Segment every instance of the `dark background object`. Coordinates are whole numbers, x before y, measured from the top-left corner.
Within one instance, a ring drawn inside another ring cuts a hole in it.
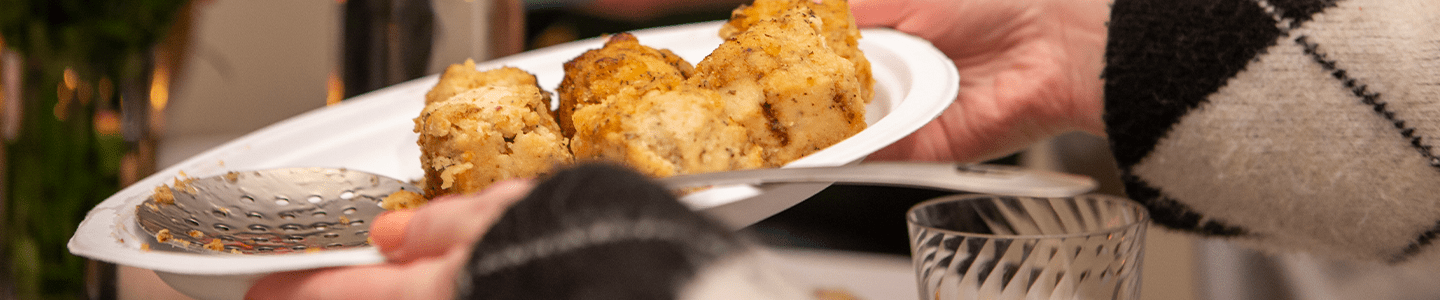
[[[345,85],[344,97],[348,98],[383,87],[426,75],[434,36],[435,14],[431,0],[349,0],[344,3],[342,72]]]

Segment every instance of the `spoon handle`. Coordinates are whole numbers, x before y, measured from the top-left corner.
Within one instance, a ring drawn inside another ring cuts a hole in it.
[[[1085,176],[999,165],[976,164],[898,162],[872,162],[846,166],[761,169],[682,175],[658,179],[661,183],[672,189],[718,185],[818,182],[915,187],[978,193],[1042,197],[1059,197],[1079,195],[1094,190],[1098,184],[1092,179]]]

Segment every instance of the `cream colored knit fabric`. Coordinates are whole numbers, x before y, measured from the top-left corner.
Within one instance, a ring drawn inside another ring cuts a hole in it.
[[[1281,34],[1198,104],[1183,113],[1170,127],[1147,154],[1132,165],[1122,164],[1132,191],[1159,191],[1155,199],[1136,199],[1153,204],[1173,200],[1200,220],[1190,230],[1227,235],[1236,240],[1274,251],[1302,251],[1337,257],[1398,263],[1421,262],[1440,264],[1440,226],[1440,112],[1440,1],[1351,0],[1347,1],[1246,1],[1269,14]],[[1284,10],[1301,2],[1323,5],[1324,9],[1306,18]],[[1110,99],[1106,105],[1115,106],[1143,99]],[[1226,230],[1199,230],[1207,224],[1228,226]],[[1124,135],[1123,128],[1112,128],[1112,134]]]

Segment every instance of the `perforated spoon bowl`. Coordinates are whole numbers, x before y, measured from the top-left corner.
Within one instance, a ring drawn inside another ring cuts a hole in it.
[[[189,179],[177,179],[173,185],[158,187],[153,195],[136,208],[136,221],[150,236],[149,247],[153,250],[224,254],[279,254],[367,246],[370,220],[385,210],[378,205],[384,197],[399,190],[419,192],[419,188],[399,180],[361,171],[325,168],[287,168],[229,173],[219,176]]]

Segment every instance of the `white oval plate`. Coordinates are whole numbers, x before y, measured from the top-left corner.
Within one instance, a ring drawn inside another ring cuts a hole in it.
[[[170,273],[205,275],[254,274],[335,266],[380,263],[385,259],[373,248],[278,255],[235,256],[143,251],[139,246],[149,237],[134,223],[134,209],[158,186],[166,183],[182,171],[193,177],[215,176],[230,171],[290,167],[336,167],[365,171],[405,180],[423,177],[412,120],[423,107],[423,95],[438,82],[436,74],[361,95],[337,105],[317,109],[263,128],[183,161],[127,187],[92,209],[67,245],[73,254],[107,262]],[[958,74],[952,62],[925,40],[889,29],[866,29],[860,46],[872,63],[876,95],[867,112],[867,129],[837,144],[786,165],[797,166],[835,166],[858,162],[869,154],[917,130],[937,116],[958,95]],[[706,212],[731,226],[740,227],[768,217],[774,206],[792,206],[824,188],[826,184],[798,184],[758,189],[750,186],[719,188],[682,199],[694,209]],[[480,70],[512,65],[536,74],[543,88],[553,91],[563,77],[562,64],[587,50],[602,47],[603,39],[589,39],[522,53],[478,64]],[[723,41],[716,34],[721,22],[709,22],[633,31],[642,44],[658,48],[667,48],[691,62],[699,62]],[[758,211],[757,205],[773,207]],[[758,194],[758,199],[740,201]]]

